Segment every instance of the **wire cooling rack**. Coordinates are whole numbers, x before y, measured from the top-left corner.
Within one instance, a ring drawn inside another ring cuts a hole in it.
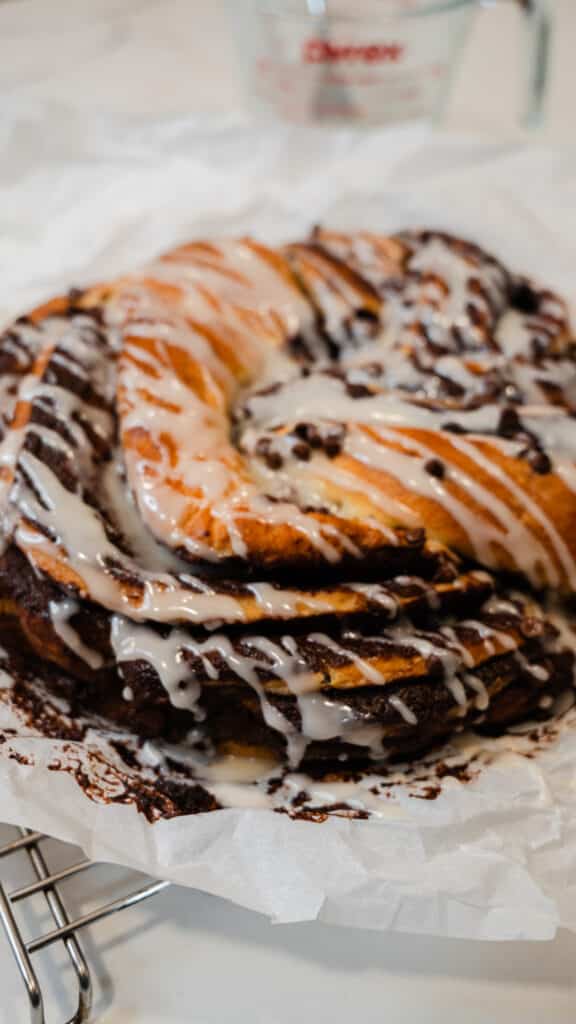
[[[77,1011],[67,1024],[87,1024],[91,1019],[93,992],[90,969],[77,933],[87,927],[147,900],[168,887],[170,883],[162,881],[151,882],[76,918],[71,914],[61,893],[61,886],[66,880],[85,872],[96,866],[93,862],[83,859],[58,871],[51,871],[43,845],[48,838],[40,833],[18,828],[14,830],[15,838],[0,847],[0,862],[13,855],[26,856],[32,868],[36,880],[29,884],[10,891],[0,882],[0,917],[22,978],[29,1002],[31,1024],[53,1024],[46,1021],[44,997],[32,959],[35,954],[56,943],[63,943],[74,971],[78,993]],[[25,939],[19,921],[19,905],[39,893],[43,893],[54,924],[50,930],[29,940]]]

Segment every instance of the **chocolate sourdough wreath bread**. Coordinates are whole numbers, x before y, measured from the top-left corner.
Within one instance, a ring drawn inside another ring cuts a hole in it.
[[[217,751],[271,750],[292,765],[377,760],[415,755],[469,723],[496,727],[551,706],[553,696],[573,682],[574,638],[550,600],[570,602],[576,590],[576,349],[565,304],[558,295],[514,274],[478,246],[436,231],[405,232],[392,237],[316,229],[308,240],[273,250],[250,239],[185,244],[133,275],[55,301],[14,323],[0,339],[2,556],[0,562],[0,623],[15,657],[35,668],[44,663],[46,687],[138,733],[188,744],[192,735]]]

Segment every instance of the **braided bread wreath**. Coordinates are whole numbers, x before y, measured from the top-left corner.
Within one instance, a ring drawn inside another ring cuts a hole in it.
[[[222,754],[270,751],[294,765],[358,764],[415,755],[469,723],[493,728],[552,705],[553,696],[571,682],[575,665],[568,630],[543,610],[551,592],[569,600],[576,587],[576,349],[562,298],[512,273],[478,246],[435,231],[406,232],[393,237],[316,229],[309,240],[274,250],[249,239],[185,244],[139,272],[54,302],[15,322],[0,340],[4,430],[0,453],[0,479],[4,548],[0,569],[0,610],[12,638],[11,658],[41,670],[47,687],[143,736],[204,744]]]

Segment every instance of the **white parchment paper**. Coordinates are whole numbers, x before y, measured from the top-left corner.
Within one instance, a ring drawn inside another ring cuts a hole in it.
[[[71,109],[6,105],[0,130],[0,313],[6,318],[71,285],[108,277],[179,241],[203,235],[250,232],[271,241],[296,237],[319,220],[339,227],[366,226],[384,230],[417,224],[452,229],[494,249],[505,260],[576,298],[576,150],[554,151],[432,135],[418,127],[362,135],[313,133],[238,123],[216,126],[202,120],[161,122],[94,117],[89,124]],[[69,773],[47,770],[54,759],[86,756],[86,751],[22,732],[0,748],[0,819],[33,827],[81,845],[91,857],[121,863],[220,895],[284,922],[317,918],[338,924],[484,939],[550,939],[561,924],[576,931],[576,727],[570,712],[557,738],[530,751],[525,740],[493,743],[471,782],[446,779],[436,800],[418,799],[408,785],[392,787],[384,816],[363,822],[334,817],[318,825],[264,810],[236,808],[149,824],[132,806],[106,805],[89,799]]]

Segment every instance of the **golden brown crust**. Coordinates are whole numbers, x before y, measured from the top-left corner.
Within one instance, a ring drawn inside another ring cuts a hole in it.
[[[433,429],[420,430],[416,408],[413,425],[394,428],[399,444],[379,438],[375,427],[372,440],[422,461],[422,449],[447,467],[442,496],[436,499],[411,485],[403,475],[356,459],[346,450],[332,463],[359,482],[355,491],[321,465],[304,490],[323,494],[330,510],[301,509],[295,517],[289,497],[284,512],[261,508],[267,494],[254,476],[251,461],[232,443],[231,418],[240,391],[254,391],[262,374],[266,381],[270,299],[246,273],[241,287],[248,281],[248,297],[229,299],[225,287],[241,277],[232,260],[215,244],[199,243],[182,247],[163,259],[198,273],[203,266],[219,276],[209,279],[214,319],[186,317],[187,326],[208,345],[194,355],[182,332],[173,343],[129,334],[149,299],[145,297],[127,316],[125,362],[121,362],[119,400],[122,420],[138,420],[138,402],[149,405],[142,418],[147,425],[124,430],[123,441],[129,456],[129,473],[137,496],[157,483],[179,497],[177,519],[169,521],[183,533],[183,552],[189,542],[194,558],[205,544],[217,560],[240,554],[250,563],[263,566],[293,565],[324,558],[327,543],[331,560],[345,557],[352,545],[361,559],[402,540],[378,531],[379,522],[390,528],[423,526],[430,538],[478,559],[470,530],[489,528],[493,534],[484,547],[491,567],[524,571],[516,550],[506,541],[511,529],[497,511],[517,520],[543,549],[549,566],[536,564],[529,573],[535,583],[572,587],[568,562],[573,566],[576,552],[571,524],[576,513],[576,495],[552,468],[546,473],[535,470],[508,438],[470,434],[463,440],[446,432],[441,417]],[[343,325],[360,313],[377,321],[383,314],[383,297],[365,275],[369,260],[375,281],[378,276],[398,290],[405,275],[417,302],[429,302],[432,311],[450,300],[449,287],[438,274],[409,269],[410,243],[366,233],[352,236],[317,230],[311,242],[285,246],[281,254],[245,239],[242,244],[260,264],[271,268],[292,295],[297,290],[293,274],[326,322],[328,335],[338,317]],[[493,373],[493,329],[497,321],[496,300],[504,306],[509,280],[501,267],[470,244],[439,235],[440,243],[470,267],[468,307],[478,310],[471,319],[476,354],[463,360],[463,370],[480,384]],[[204,497],[201,486],[186,484],[186,471],[177,465],[179,444],[169,430],[153,435],[151,407],[161,408],[159,366],[176,375],[186,391],[181,408],[197,410],[197,402],[209,412],[209,428],[214,434],[211,447],[199,445],[201,416],[187,443],[187,458],[226,469],[226,485],[213,500]],[[150,273],[140,280],[146,294],[155,294],[159,323],[187,308],[186,288],[156,281]],[[561,320],[543,312],[542,321],[551,338],[550,353],[567,344]],[[244,317],[252,300],[253,325],[265,348],[251,347],[236,320],[240,309]],[[490,272],[501,275],[498,301],[472,272],[481,273],[484,261]],[[152,359],[137,366],[141,376],[149,375],[149,387],[134,388],[135,346]],[[166,521],[150,518],[145,501],[140,501],[140,512],[162,540],[169,542]],[[423,341],[417,333],[403,342],[407,366],[418,354]],[[461,398],[446,400],[445,409],[461,409]],[[347,419],[348,430],[371,429]],[[163,462],[169,469],[166,477],[156,467]],[[498,408],[506,410],[506,397],[498,398]],[[229,508],[227,516],[220,515],[222,502]],[[417,441],[420,447],[412,451],[408,439]],[[274,428],[278,437],[291,428]],[[403,400],[410,415],[410,394]],[[375,505],[373,487],[382,499]]]
[[[337,457],[333,463],[344,470],[351,480],[358,480],[358,490],[365,485],[382,495],[382,504],[378,506],[365,498],[367,513],[391,527],[399,526],[398,516],[386,511],[386,502],[391,500],[393,509],[400,504],[408,510],[411,522],[426,530],[427,535],[448,548],[472,558],[478,557],[473,529],[479,532],[486,526],[495,535],[490,541],[489,566],[512,571],[522,568],[508,542],[511,522],[514,528],[521,526],[544,550],[558,576],[562,589],[571,589],[573,585],[566,568],[576,561],[576,533],[573,528],[576,512],[575,495],[557,473],[550,471],[544,477],[507,449],[510,445],[498,440],[472,436],[466,437],[466,451],[446,433],[411,428],[397,428],[384,441],[372,432],[372,439],[386,450],[413,458],[416,467],[422,462],[421,449],[425,447],[428,459],[437,458],[446,469],[442,482],[442,496],[437,498],[416,492],[404,478],[379,466],[368,466],[345,454]],[[344,495],[341,488],[331,488],[324,481],[323,490],[328,500],[350,503],[357,500],[357,490]],[[533,577],[535,583],[545,586],[550,581],[545,565],[535,566]],[[416,440],[418,447],[411,446],[410,440]],[[475,485],[471,494],[470,481]],[[462,507],[465,515],[457,513]]]

